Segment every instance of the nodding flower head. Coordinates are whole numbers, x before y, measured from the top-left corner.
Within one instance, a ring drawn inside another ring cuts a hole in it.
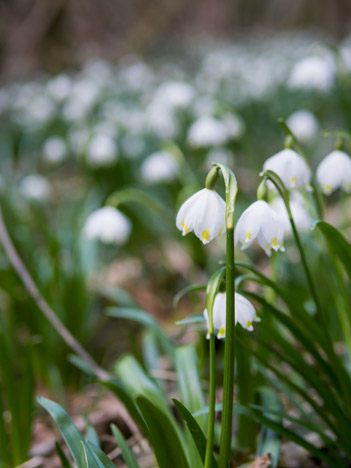
[[[107,244],[122,244],[127,240],[131,231],[131,223],[127,217],[118,210],[110,206],[106,206],[95,211],[90,214],[87,219],[84,226],[83,231],[84,236],[89,239],[95,239]]]
[[[220,238],[225,229],[225,201],[213,190],[205,188],[192,195],[181,207],[176,218],[176,226],[185,235],[189,232],[193,231],[198,238],[205,244],[216,238]]]
[[[235,292],[235,324],[239,323],[244,328],[249,331],[253,331],[253,322],[261,321],[257,315],[253,305],[243,296]],[[217,330],[217,338],[221,339],[225,338],[226,330],[226,293],[218,293],[215,298],[213,308],[213,325],[215,330]],[[204,315],[207,325],[208,330],[209,328],[209,321],[207,308],[204,311]]]
[[[240,241],[241,245],[241,249],[243,250],[247,248],[257,239],[258,243],[265,251],[269,257],[271,254],[271,249],[278,251],[278,250],[285,251],[283,242],[284,228],[284,224],[277,213],[265,202],[261,200],[255,202],[251,205],[243,212],[238,221],[235,229],[234,240],[236,246]]]
[[[345,152],[338,150],[334,150],[324,158],[318,166],[316,174],[318,184],[319,184],[323,192],[328,195],[335,191],[337,188],[342,188],[348,192],[351,192],[351,158]]]
[[[282,180],[287,189],[293,189],[305,187],[309,187],[310,178],[311,176],[309,168],[302,156],[290,149],[284,149],[266,160],[263,166],[263,170],[270,170],[276,173]],[[273,185],[269,180],[267,186],[273,189]]]

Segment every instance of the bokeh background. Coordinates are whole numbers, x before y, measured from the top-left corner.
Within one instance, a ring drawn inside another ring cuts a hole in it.
[[[192,233],[183,238],[175,223],[176,212],[187,197],[202,188],[212,160],[227,163],[236,173],[239,186],[238,215],[255,199],[263,161],[284,148],[287,136],[277,119],[284,118],[300,141],[313,170],[336,145],[350,153],[351,109],[351,2],[347,0],[153,0],[0,0],[0,200],[4,218],[12,240],[40,290],[65,325],[102,366],[108,367],[125,351],[143,355],[141,324],[107,317],[106,308],[112,305],[142,308],[158,321],[176,343],[196,343],[204,364],[206,339],[203,325],[185,331],[173,324],[191,313],[203,314],[204,295],[186,297],[175,307],[172,301],[177,292],[189,284],[204,284],[226,253],[223,239],[204,247]],[[67,404],[67,388],[78,394],[86,380],[68,356],[71,352],[39,311],[0,249],[0,409],[15,416],[0,423],[4,443],[0,448],[5,466],[14,466],[27,459],[41,441],[34,413],[34,397],[39,392]],[[303,298],[309,295],[296,251],[293,246],[281,261],[280,278]],[[313,254],[312,268],[321,287],[321,299],[325,305],[331,302],[330,283],[319,277],[321,260],[310,243],[305,242]],[[238,254],[239,259],[253,261],[262,272],[270,268],[264,253],[258,249]],[[332,206],[343,196],[334,193],[326,211],[328,220],[338,224],[343,214]],[[117,225],[108,214],[99,219],[89,217],[105,206],[119,209]],[[312,208],[308,214],[312,222],[317,216]],[[23,403],[23,411],[18,411],[18,401]]]
[[[99,2],[79,0],[54,0],[50,2],[43,0],[2,0],[0,7],[0,65],[3,76],[25,76],[36,71],[46,70],[53,73],[69,67],[82,65],[86,59],[96,56],[116,60],[126,53],[151,54],[178,45],[180,41],[184,46],[191,41],[201,41],[201,37],[229,38],[234,40],[243,35],[275,34],[280,31],[308,29],[319,32],[324,38],[341,39],[350,32],[351,5],[348,0],[300,0],[292,2],[285,0],[268,0],[263,2],[258,0],[210,0],[176,1],[162,0],[151,2],[133,0],[128,2],[103,0]]]

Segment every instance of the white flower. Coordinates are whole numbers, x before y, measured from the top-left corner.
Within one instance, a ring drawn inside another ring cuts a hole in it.
[[[51,191],[51,187],[50,183],[47,178],[38,174],[31,174],[26,176],[21,180],[20,184],[19,189],[23,196],[29,199],[36,200],[38,201],[47,199],[50,195]]]
[[[207,116],[203,116],[198,119],[191,125],[189,129],[187,138],[190,145],[194,147],[201,147],[218,146],[226,143],[230,138],[230,136],[227,125],[222,121],[218,119],[211,117]]]
[[[271,254],[271,249],[284,251],[283,239],[284,231],[284,226],[283,222],[276,212],[265,202],[261,200],[259,200],[250,205],[241,215],[237,223],[234,236],[235,238],[234,242],[235,247],[240,241],[242,250],[246,249],[253,243],[256,238],[259,244],[265,251],[269,257]]]
[[[244,124],[241,118],[234,114],[227,114],[223,116],[223,120],[226,125],[228,131],[228,135],[229,135],[231,139],[236,139],[242,136],[242,135],[244,131]]]
[[[263,170],[270,170],[276,173],[282,180],[285,186],[289,189],[304,187],[309,187],[310,177],[310,170],[302,156],[290,149],[284,149],[266,160],[263,166]],[[271,182],[267,187],[272,188]]]
[[[159,137],[163,139],[170,139],[174,138],[177,132],[178,127],[176,118],[173,111],[169,106],[165,105],[162,102],[154,100],[148,105],[145,110],[145,118],[146,128],[151,130],[153,132]]]
[[[316,57],[307,57],[297,62],[292,71],[288,82],[291,88],[300,89],[326,91],[330,90],[333,85],[335,70],[335,65],[328,59],[315,56]]]
[[[51,98],[59,102],[63,101],[69,94],[72,86],[73,82],[72,78],[68,75],[64,74],[60,74],[55,76],[48,81],[47,86],[47,91]]]
[[[60,137],[50,137],[44,142],[43,149],[43,155],[46,161],[53,164],[58,163],[65,159],[67,153],[67,149],[65,141]]]
[[[205,245],[216,237],[220,238],[225,228],[225,202],[215,191],[204,188],[193,195],[181,206],[176,219],[176,226],[185,235],[193,230],[195,234]]]
[[[249,331],[253,331],[253,322],[259,322],[260,320],[257,315],[253,305],[244,297],[236,292],[235,295],[235,326],[238,322],[244,328]],[[226,293],[218,293],[215,298],[213,308],[213,323],[214,329],[218,331],[217,338],[221,339],[225,338],[226,328]],[[206,308],[204,311],[204,315],[207,324],[207,328],[209,328],[208,312]]]
[[[126,241],[131,231],[131,223],[127,217],[118,210],[112,207],[103,207],[93,212],[88,216],[83,229],[83,233],[86,238],[99,240],[104,243],[111,243],[120,244]]]
[[[92,139],[89,144],[87,150],[87,161],[91,166],[96,167],[104,167],[114,165],[117,159],[117,147],[114,139],[108,135],[102,134],[96,134]]]
[[[309,214],[304,205],[304,200],[301,194],[294,192],[290,200],[290,207],[295,224],[297,229],[302,232],[306,232],[310,229],[312,222],[311,216]],[[269,205],[276,211],[280,218],[284,226],[284,236],[288,236],[292,235],[292,230],[287,211],[284,203],[281,197],[276,197]]]
[[[287,120],[287,124],[291,130],[296,136],[299,139],[303,142],[308,142],[316,137],[319,129],[319,124],[314,114],[307,110],[299,110],[290,115],[290,116]]]
[[[323,192],[328,195],[340,187],[349,192],[351,192],[351,159],[349,155],[342,151],[338,150],[334,150],[323,159],[322,162],[318,165],[316,175],[318,184],[321,186]]]
[[[155,94],[154,99],[159,102],[163,102],[164,105],[172,109],[179,109],[188,107],[193,99],[194,95],[194,91],[191,85],[187,83],[183,82],[175,82],[166,82],[161,84],[157,89]]]
[[[145,182],[150,183],[166,181],[170,181],[176,177],[178,170],[178,165],[173,155],[165,151],[157,151],[148,156],[145,160],[141,166],[141,174],[142,178]]]

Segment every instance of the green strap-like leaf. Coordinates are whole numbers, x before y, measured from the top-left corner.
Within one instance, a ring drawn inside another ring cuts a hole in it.
[[[176,348],[176,367],[178,379],[178,386],[181,397],[190,412],[194,412],[204,406],[205,402],[198,370],[198,366],[196,352],[194,346],[189,345]],[[203,466],[197,449],[194,443],[192,435],[187,430],[186,433],[189,443],[189,457],[192,468],[202,467]],[[205,431],[207,426],[207,419],[206,415],[202,415],[197,418],[197,421],[202,430]]]
[[[325,238],[331,250],[339,259],[342,263],[349,277],[351,278],[351,245],[345,238],[339,230],[327,223],[323,221],[317,221],[314,226],[314,228],[318,228],[321,232]]]
[[[72,468],[72,466],[69,461],[67,457],[61,447],[57,441],[55,441],[55,448],[58,455],[60,459],[62,466],[62,468]]]
[[[174,348],[171,342],[167,336],[153,317],[148,313],[140,309],[130,308],[121,308],[109,307],[107,310],[107,314],[112,317],[130,320],[135,321],[153,330],[163,348],[170,358],[174,361]]]
[[[93,456],[96,463],[98,464],[99,468],[115,468],[115,465],[99,447],[89,441],[87,441],[87,446],[90,452]],[[90,468],[90,463],[89,466]]]
[[[71,453],[73,458],[79,467],[84,466],[84,461],[82,457],[81,443],[85,446],[85,451],[89,468],[101,468],[101,464],[97,462],[86,442],[73,422],[65,410],[58,404],[48,399],[39,396],[37,399],[40,405],[44,407],[53,418],[65,441]]]
[[[118,399],[122,402],[129,414],[133,420],[139,427],[145,436],[147,436],[148,430],[144,420],[141,415],[139,410],[136,405],[134,400],[131,395],[123,384],[115,378],[115,380],[105,381],[100,381],[100,384],[108,388],[111,392],[115,394]]]
[[[345,464],[336,459],[332,458],[326,453],[324,451],[317,448],[298,435],[294,432],[284,427],[279,423],[268,418],[264,416],[260,413],[250,408],[237,404],[236,403],[235,408],[236,412],[253,418],[253,419],[271,429],[282,436],[288,439],[304,448],[314,455],[319,459],[325,462],[331,468],[345,468]]]
[[[206,451],[206,439],[204,434],[201,428],[196,420],[186,407],[180,402],[176,398],[171,398],[186,423],[192,436],[202,460],[204,463]],[[217,468],[216,458],[212,457],[211,468]],[[201,410],[197,411],[198,416],[208,413],[208,406],[207,411],[201,412]]]
[[[173,307],[176,307],[181,299],[187,294],[194,292],[206,290],[206,285],[189,285],[178,292],[175,296],[173,300]]]
[[[113,434],[116,439],[117,444],[121,451],[123,459],[126,464],[128,468],[139,468],[139,466],[135,458],[133,453],[127,443],[122,433],[118,428],[116,425],[112,424],[111,426],[111,430]]]
[[[138,396],[136,399],[137,404],[144,418],[149,429],[150,437],[150,441],[155,453],[159,468],[190,468],[188,460],[185,454],[183,444],[173,424],[172,425],[167,414],[148,399],[143,396]]]

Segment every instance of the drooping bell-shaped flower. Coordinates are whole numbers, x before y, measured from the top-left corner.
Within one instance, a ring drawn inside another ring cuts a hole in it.
[[[334,150],[323,159],[322,162],[318,165],[316,175],[318,184],[319,184],[323,192],[328,195],[335,191],[336,189],[341,188],[348,192],[351,192],[351,157],[344,152],[339,150]]]
[[[290,199],[290,207],[293,219],[296,227],[298,231],[305,232],[309,230],[312,223],[312,219],[305,206],[303,197],[300,193],[294,192]],[[284,225],[284,236],[288,236],[292,235],[292,229],[286,207],[281,197],[276,197],[269,205],[276,211]]]
[[[147,183],[168,182],[174,179],[178,173],[179,169],[177,162],[174,156],[168,152],[164,151],[158,151],[149,155],[145,160],[141,166],[141,176],[143,180]]]
[[[309,111],[305,109],[301,109],[291,114],[287,120],[287,124],[291,130],[298,139],[303,142],[308,142],[316,138],[319,128],[319,123],[315,115]]]
[[[209,243],[212,239],[221,237],[225,229],[225,201],[213,190],[205,188],[192,195],[181,207],[176,218],[176,226],[185,235],[189,232],[193,231],[198,238],[205,244]]]
[[[285,251],[283,242],[284,230],[284,223],[276,212],[264,201],[258,200],[251,205],[243,212],[238,221],[235,229],[234,238],[235,247],[240,241],[242,250],[247,248],[257,239],[258,243],[265,251],[269,257],[271,254],[271,249],[278,251],[278,250]]]
[[[91,239],[99,240],[104,243],[109,244],[121,244],[125,242],[129,236],[131,229],[131,223],[127,217],[118,210],[110,206],[106,206],[91,213],[86,220],[83,230],[83,234],[86,238]]]
[[[284,149],[266,160],[263,166],[263,170],[270,170],[276,173],[282,180],[287,189],[292,189],[304,187],[308,187],[309,185],[311,174],[308,166],[303,157],[293,150],[289,149]],[[269,188],[273,188],[273,184],[269,182],[267,185]]]
[[[239,323],[244,328],[249,331],[253,331],[253,322],[261,321],[257,315],[253,305],[243,296],[238,293],[235,293],[235,324]],[[221,339],[225,338],[226,330],[226,293],[218,293],[215,298],[213,308],[213,325],[215,330],[217,330],[217,338]],[[209,328],[209,321],[207,308],[204,311],[204,315],[207,325],[208,330]]]

